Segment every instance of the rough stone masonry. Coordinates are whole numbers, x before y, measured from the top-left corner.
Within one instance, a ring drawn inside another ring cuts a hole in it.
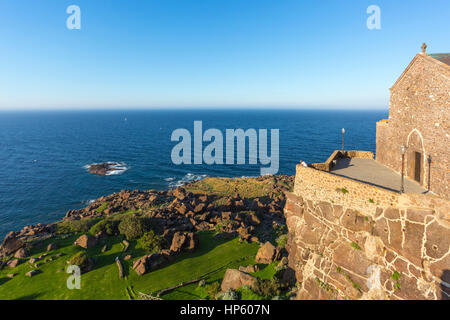
[[[439,195],[449,198],[450,194],[449,184],[450,176],[450,123],[449,118],[450,112],[450,53],[444,54],[426,54],[424,45],[424,52],[418,53],[391,89],[389,119],[383,120],[377,123],[376,144],[376,160],[400,173],[402,165],[401,145],[407,147],[404,162],[404,171],[407,176]]]
[[[294,193],[287,193],[285,212],[289,234],[287,249],[289,253],[289,266],[294,269],[300,289],[297,294],[297,299],[450,299],[450,201],[435,195],[411,194],[401,194],[311,168],[297,165]]]

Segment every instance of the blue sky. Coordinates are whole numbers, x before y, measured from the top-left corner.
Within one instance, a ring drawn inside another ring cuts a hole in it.
[[[423,1],[409,0],[302,1],[298,0],[107,0],[29,0],[0,0],[0,109],[33,109],[185,107],[381,108],[388,108],[389,88],[419,50],[422,42],[427,41],[429,52],[450,52],[450,2],[446,0]],[[73,3],[81,8],[81,30],[67,30],[66,25],[66,8]],[[366,8],[373,3],[381,8],[381,30],[368,30]]]

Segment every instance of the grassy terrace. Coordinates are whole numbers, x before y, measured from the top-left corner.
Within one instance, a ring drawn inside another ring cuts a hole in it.
[[[268,196],[273,190],[273,186],[276,185],[282,186],[292,191],[293,185],[289,185],[282,180],[278,179],[275,177],[268,177],[263,179],[253,178],[242,178],[238,179],[230,178],[217,178],[209,177],[195,183],[187,187],[186,190],[196,193],[202,193],[213,194],[219,196],[226,196],[233,195],[237,193],[242,197],[252,199],[252,198]]]
[[[233,268],[254,263],[254,258],[259,246],[253,243],[239,243],[238,239],[227,240],[219,239],[210,232],[204,232],[200,235],[200,247],[193,253],[184,253],[178,256],[174,262],[163,268],[139,277],[131,268],[133,259],[129,261],[123,261],[126,277],[121,280],[118,275],[118,269],[114,261],[116,256],[123,256],[123,245],[118,238],[110,238],[105,242],[110,247],[108,251],[101,253],[101,244],[89,250],[88,254],[96,257],[95,269],[81,276],[82,281],[80,290],[67,290],[66,283],[69,274],[65,273],[66,262],[70,256],[81,249],[72,245],[77,236],[58,240],[57,244],[60,249],[52,251],[41,261],[45,261],[50,257],[54,257],[53,261],[43,263],[38,269],[40,273],[30,278],[24,274],[33,269],[26,258],[16,269],[6,268],[0,271],[0,299],[136,299],[138,292],[151,293],[176,285],[180,283],[202,277],[206,278],[207,283],[219,280],[223,277],[226,268]],[[164,296],[165,299],[197,299],[206,297],[206,291],[196,285],[190,285],[171,292]],[[132,254],[135,258],[143,254],[135,247],[135,243],[132,243],[126,254]],[[32,257],[39,257],[45,250],[38,251],[34,250]],[[18,273],[15,277],[10,279],[6,276],[11,273]],[[60,252],[66,255],[58,258],[54,256]],[[62,268],[65,272],[56,272]]]

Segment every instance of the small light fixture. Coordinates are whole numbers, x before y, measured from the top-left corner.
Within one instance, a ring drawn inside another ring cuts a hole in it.
[[[407,147],[405,145],[401,145],[400,149],[402,157],[401,172],[401,184],[400,193],[404,193],[404,160]]]
[[[401,150],[401,154],[404,155],[405,155],[406,151],[406,146],[402,145],[400,149]]]
[[[430,154],[427,159],[428,163],[428,184],[427,188],[429,192],[430,191],[431,181],[431,166],[432,158]]]

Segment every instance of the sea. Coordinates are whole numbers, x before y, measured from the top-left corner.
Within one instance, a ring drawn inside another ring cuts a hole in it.
[[[308,163],[325,161],[334,150],[342,148],[342,128],[345,128],[345,149],[353,149],[375,151],[376,122],[388,116],[388,110],[286,110],[274,108],[261,110],[229,109],[208,110],[204,109],[70,111],[0,111],[0,237],[13,230],[18,230],[27,225],[53,222],[61,219],[68,210],[84,207],[96,198],[126,189],[152,189],[161,190],[176,187],[184,183],[209,177],[253,177],[261,175],[262,164],[248,164],[248,155],[245,164],[174,164],[171,154],[178,141],[170,141],[175,129],[186,129],[191,133],[192,147],[194,143],[194,121],[202,121],[203,132],[209,129],[219,129],[223,134],[224,156],[226,129],[267,129],[270,155],[270,131],[279,128],[279,174],[295,175],[295,165],[301,160]],[[89,165],[104,162],[118,163],[118,169],[105,176],[92,175],[88,171]],[[203,142],[204,149],[210,142]]]

